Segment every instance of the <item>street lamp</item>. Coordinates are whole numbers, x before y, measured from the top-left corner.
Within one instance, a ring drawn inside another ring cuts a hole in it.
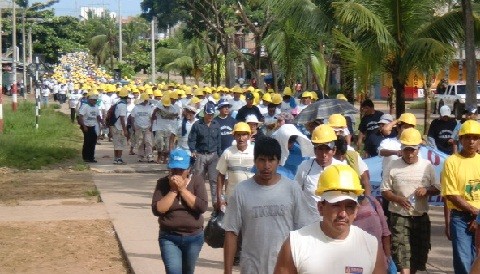
[[[118,0],[118,15],[119,33],[119,62],[120,64],[123,60],[123,45],[122,22],[121,11],[121,7],[120,0]]]

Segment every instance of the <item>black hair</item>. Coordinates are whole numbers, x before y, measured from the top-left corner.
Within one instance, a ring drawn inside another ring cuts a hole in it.
[[[288,141],[289,144],[292,143],[296,142],[298,137],[298,135],[291,135]]]
[[[337,136],[337,140],[335,142],[335,146],[338,154],[339,152],[342,155],[346,154],[348,146],[347,142],[344,136],[340,135],[341,136]]]
[[[267,108],[277,108],[278,106],[278,104],[269,103],[267,106]]]
[[[255,142],[254,151],[254,160],[255,160],[260,156],[265,156],[271,158],[275,158],[279,160],[281,159],[281,148],[279,142],[275,139],[271,137],[265,137],[261,138]]]
[[[370,99],[366,99],[361,103],[361,107],[367,107],[374,108],[374,104],[372,100]]]

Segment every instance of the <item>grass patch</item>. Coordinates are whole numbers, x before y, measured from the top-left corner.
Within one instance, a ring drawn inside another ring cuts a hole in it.
[[[35,107],[34,103],[28,102],[23,102],[19,104],[16,112],[12,112],[11,108],[4,108],[4,133],[0,135],[0,166],[4,166],[21,169],[38,169],[53,164],[60,163],[65,160],[79,157],[80,151],[83,141],[83,137],[77,125],[70,122],[69,117],[55,110],[53,106],[41,109],[41,114],[39,122],[39,129],[35,129]]]
[[[99,196],[100,194],[100,192],[96,189],[92,189],[94,190],[89,190],[85,192],[86,196],[92,197]]]
[[[415,101],[411,103],[410,102],[409,109],[424,109],[425,107],[425,100],[417,100],[419,101]],[[435,102],[433,99],[431,102],[431,108],[433,109],[435,106]]]

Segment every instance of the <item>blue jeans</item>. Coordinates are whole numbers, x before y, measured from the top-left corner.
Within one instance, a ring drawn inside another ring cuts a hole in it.
[[[470,214],[454,210],[451,210],[450,229],[450,234],[452,239],[453,255],[453,265],[455,274],[468,274],[474,261],[476,256],[475,247],[475,243],[474,232],[469,231],[469,225],[473,218]]]
[[[195,265],[204,242],[204,234],[203,230],[199,233],[191,236],[184,236],[174,233],[160,231],[159,238],[159,242],[162,260],[163,260],[167,274],[194,274]]]

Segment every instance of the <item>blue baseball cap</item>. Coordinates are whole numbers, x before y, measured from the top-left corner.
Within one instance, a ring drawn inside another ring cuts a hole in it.
[[[220,99],[217,105],[217,108],[220,109],[225,106],[229,106],[230,107],[231,105],[227,99]]]
[[[186,150],[180,149],[175,149],[170,152],[169,159],[168,168],[171,169],[188,169],[190,166],[190,157]]]
[[[209,103],[208,101],[204,107],[204,110],[205,114],[214,114],[215,112],[215,104],[209,101]]]

